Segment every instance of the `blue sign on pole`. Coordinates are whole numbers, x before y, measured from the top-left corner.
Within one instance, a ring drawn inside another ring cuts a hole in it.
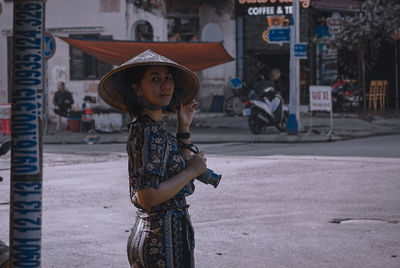
[[[288,27],[283,27],[279,28],[269,28],[269,41],[270,43],[277,42],[290,42],[290,28]]]
[[[307,58],[307,43],[295,43],[294,46],[294,55],[296,58],[300,58],[305,59]]]
[[[50,33],[46,32],[45,34],[44,32],[44,54],[45,58],[50,58],[54,55],[56,48],[56,44],[54,36]]]

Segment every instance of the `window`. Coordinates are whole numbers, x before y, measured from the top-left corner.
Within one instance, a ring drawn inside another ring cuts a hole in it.
[[[168,18],[168,37],[170,41],[193,41],[197,39],[198,27],[199,23],[198,22],[198,18],[180,18],[176,17],[174,18]]]
[[[149,22],[145,20],[139,20],[136,25],[135,30],[135,39],[139,41],[153,41],[153,28]]]
[[[101,61],[87,54],[80,50],[70,46],[70,74],[71,80],[96,80],[101,78],[105,74],[112,69],[112,65]],[[98,39],[112,39],[112,36],[88,35],[70,35],[70,37],[75,38]]]
[[[196,41],[199,36],[199,7],[203,1],[196,0],[187,1],[189,0],[167,0],[166,3],[166,7],[168,22],[168,41]]]
[[[100,12],[120,12],[120,0],[100,0]]]

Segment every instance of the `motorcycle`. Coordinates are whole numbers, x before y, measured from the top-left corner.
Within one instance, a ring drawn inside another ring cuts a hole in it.
[[[236,78],[231,79],[230,82],[230,87],[232,91],[233,95],[226,99],[224,103],[224,111],[230,116],[240,115],[242,114],[243,106],[243,102],[247,99],[248,93],[247,94],[248,88],[247,90],[246,84],[241,82],[240,78],[234,77]]]
[[[276,91],[274,87],[270,86],[264,89],[263,89],[259,97],[255,97],[247,100],[244,103],[243,116],[248,116],[248,124],[250,131],[254,134],[260,134],[264,131],[267,126],[274,126],[281,132],[285,131],[289,115],[288,108],[284,105],[284,101],[280,94]]]
[[[334,82],[331,87],[332,99],[332,106],[334,111],[349,111],[351,112],[358,111],[361,107],[363,100],[362,95],[359,89],[354,84],[351,80],[344,77],[345,76],[339,76]]]

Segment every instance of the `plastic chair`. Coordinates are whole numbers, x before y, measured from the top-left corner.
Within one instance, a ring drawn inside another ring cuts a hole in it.
[[[370,93],[366,94],[366,99],[368,102],[368,109],[371,110],[373,106],[374,107],[375,107],[374,104],[376,101],[376,90],[377,82],[376,80],[372,80],[370,83],[370,87],[369,92]]]
[[[11,126],[10,119],[1,119],[2,133],[4,135],[10,135],[11,131]]]
[[[379,107],[382,111],[382,99],[383,95],[384,81],[382,80],[378,80],[376,86],[375,98],[374,103],[374,112],[377,113],[378,109],[378,105],[379,103]]]
[[[388,103],[388,94],[387,96],[388,88],[388,81],[386,80],[384,80],[383,83],[382,98],[381,96],[380,103],[382,111],[384,111]]]

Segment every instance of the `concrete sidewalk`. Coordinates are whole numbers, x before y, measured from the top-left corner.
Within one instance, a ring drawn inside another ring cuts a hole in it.
[[[356,114],[335,114],[333,118],[333,132],[331,132],[331,121],[328,113],[319,113],[311,116],[311,113],[301,113],[300,118],[300,127],[301,129],[297,135],[289,135],[284,132],[280,132],[273,127],[268,127],[264,133],[260,135],[253,135],[248,128],[247,117],[243,117],[239,116],[233,117],[228,116],[222,113],[197,113],[194,117],[191,130],[193,143],[215,143],[238,142],[269,143],[323,142],[359,138],[381,135],[385,135],[400,134],[400,115],[372,115],[362,118]],[[54,125],[50,125],[49,130],[44,135],[43,140],[45,144],[69,144],[92,143],[125,143],[127,138],[127,132],[100,133],[98,132],[91,133],[73,132],[66,130],[56,131]],[[175,132],[175,117],[165,117],[166,127],[174,134]],[[8,136],[1,136],[0,141],[8,140]]]

